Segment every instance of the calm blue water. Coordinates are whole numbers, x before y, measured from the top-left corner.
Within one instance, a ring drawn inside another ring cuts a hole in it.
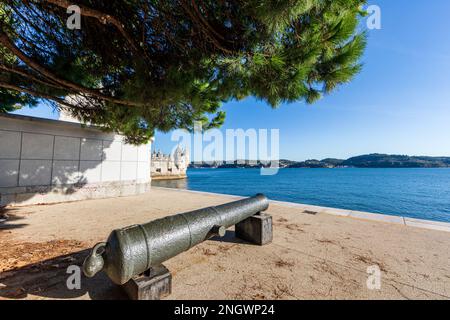
[[[415,218],[450,222],[450,169],[362,169],[351,168],[347,169],[281,169],[277,175],[271,176],[261,176],[259,169],[188,169],[188,179],[176,181],[161,181],[153,183],[161,186],[183,188],[193,190],[244,196],[250,196],[260,192],[266,194],[270,199],[322,206],[404,216]]]

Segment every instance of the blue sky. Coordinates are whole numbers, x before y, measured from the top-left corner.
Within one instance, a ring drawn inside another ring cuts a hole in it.
[[[354,81],[340,88],[314,105],[307,105],[301,102],[280,106],[276,111],[264,103],[251,98],[239,102],[233,101],[225,104],[224,109],[227,113],[227,120],[222,130],[230,128],[280,129],[280,157],[295,160],[332,157],[345,158],[356,155],[376,152],[383,153],[441,156],[450,156],[450,4],[449,0],[418,1],[398,0],[368,1],[381,7],[382,17],[382,30],[369,30],[368,47],[363,58],[364,68]],[[157,133],[154,148],[169,152],[174,145],[169,134]],[[44,106],[30,110],[22,109],[18,113],[51,118],[58,117],[48,108]]]

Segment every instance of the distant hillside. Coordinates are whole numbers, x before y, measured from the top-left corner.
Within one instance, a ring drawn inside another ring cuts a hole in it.
[[[370,154],[353,157],[346,160],[329,158],[321,160],[310,160],[298,162],[284,159],[279,162],[280,168],[340,168],[345,167],[368,168],[443,168],[450,167],[450,157],[438,157],[416,156],[397,155],[377,154]],[[191,164],[190,168],[256,168],[268,166],[268,164],[259,162],[244,160],[236,161],[230,164],[213,162],[215,163]]]
[[[450,167],[450,157],[437,157],[415,156],[397,155],[375,154],[365,155],[350,158],[344,161],[342,165],[347,166],[363,168],[422,168],[445,167]]]

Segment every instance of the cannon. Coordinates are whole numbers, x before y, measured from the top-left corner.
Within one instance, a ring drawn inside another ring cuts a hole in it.
[[[246,240],[252,240],[256,231],[261,241],[262,229],[257,227],[249,219],[268,209],[269,203],[268,199],[262,194],[257,194],[256,196],[217,206],[210,207],[166,217],[143,224],[130,226],[112,231],[107,241],[95,245],[83,264],[83,272],[88,277],[92,277],[102,269],[115,284],[123,285],[136,276],[141,275],[152,268],[160,266],[165,261],[212,237],[217,236],[223,237],[227,228],[236,224],[236,236],[241,237]],[[270,241],[271,235],[272,221],[270,217]]]

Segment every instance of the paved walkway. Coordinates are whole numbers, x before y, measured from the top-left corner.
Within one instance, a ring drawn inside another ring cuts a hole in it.
[[[268,211],[274,218],[274,239],[272,244],[262,247],[256,246],[236,240],[231,228],[224,239],[208,241],[166,262],[173,275],[173,293],[170,299],[450,299],[450,232],[413,227],[404,223],[369,220],[363,215],[340,214],[338,210],[287,204],[274,202]],[[81,264],[90,247],[97,242],[105,240],[112,229],[144,222],[168,215],[232,201],[232,197],[219,195],[153,188],[149,193],[138,196],[14,208],[8,209],[9,220],[0,226],[0,298],[29,299],[110,299],[125,298],[121,291],[101,273],[92,279],[83,278],[81,291],[66,289],[67,265]],[[368,278],[367,267],[378,266],[381,270],[381,290],[368,290],[366,283]]]

